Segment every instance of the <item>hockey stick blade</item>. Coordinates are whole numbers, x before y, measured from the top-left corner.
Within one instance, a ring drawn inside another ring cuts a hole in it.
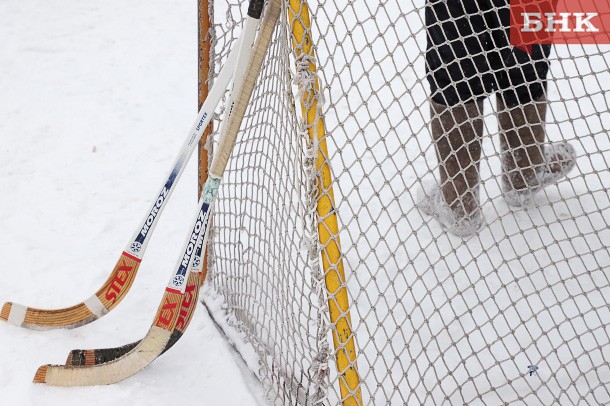
[[[208,182],[205,187],[201,204],[188,235],[174,271],[166,288],[151,327],[145,337],[130,351],[122,356],[104,364],[85,367],[72,367],[45,365],[40,367],[36,373],[34,382],[60,386],[84,386],[116,383],[133,375],[147,366],[159,356],[169,343],[178,320],[179,308],[186,290],[187,280],[191,278],[190,273],[191,265],[198,247],[202,244],[201,238],[207,227],[210,211],[210,204],[220,183]]]
[[[203,276],[202,269],[202,257],[201,259],[202,247],[206,247],[207,233],[203,242],[197,249],[192,265],[186,288],[179,309],[178,320],[171,337],[162,354],[171,348],[181,337],[188,327],[192,318],[193,313],[196,306],[199,294],[197,287],[201,285]],[[68,356],[65,364],[69,366],[84,366],[97,365],[112,361],[122,356],[132,350],[139,344],[141,340],[122,346],[113,348],[97,349],[78,349],[72,350]]]
[[[175,289],[178,277],[184,265],[184,260],[181,256],[177,269],[172,275],[171,281],[165,292],[153,324],[148,333],[136,347],[121,357],[104,364],[80,367],[60,365],[46,365],[39,368],[33,382],[59,386],[84,386],[116,383],[139,372],[157,358],[167,346],[171,338],[178,319],[177,307],[180,303],[185,290],[186,283],[183,279],[179,292]],[[227,129],[221,138],[211,166],[210,176],[206,182],[202,196],[202,205],[197,214],[197,221],[194,226],[190,241],[186,244],[185,255],[193,235],[197,234],[196,241],[206,232],[211,205],[215,198],[238,132],[270,42],[281,8],[279,0],[271,0],[269,4],[249,60],[247,73],[241,85],[236,90],[238,98],[225,125]],[[193,254],[192,249],[188,260],[192,261]],[[191,269],[187,263],[186,272]]]
[[[0,315],[0,319],[14,325],[35,330],[47,330],[61,328],[75,328],[89,323],[105,315],[118,305],[128,292],[132,286],[150,238],[166,204],[190,157],[212,117],[213,113],[223,96],[232,78],[242,37],[241,35],[236,44],[230,53],[199,113],[188,137],[184,143],[166,181],[147,214],[126,246],[108,279],[96,293],[86,300],[74,306],[57,309],[38,309],[11,302],[4,303]]]

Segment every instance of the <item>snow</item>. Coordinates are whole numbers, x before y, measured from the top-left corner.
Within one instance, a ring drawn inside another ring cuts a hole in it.
[[[532,210],[513,210],[503,203],[498,189],[498,159],[482,162],[486,226],[481,235],[465,242],[446,235],[438,225],[421,216],[411,199],[423,175],[429,174],[433,149],[425,126],[427,103],[418,39],[408,28],[417,26],[416,12],[397,19],[392,59],[405,68],[396,76],[392,64],[378,64],[364,76],[368,61],[381,59],[386,47],[351,48],[347,40],[344,53],[319,51],[325,82],[334,90],[340,78],[327,72],[351,62],[354,75],[367,80],[352,80],[347,94],[326,95],[336,110],[326,117],[332,135],[331,158],[339,182],[336,191],[348,279],[356,308],[352,313],[360,351],[359,370],[367,380],[364,395],[378,403],[408,399],[439,399],[439,392],[450,393],[457,403],[483,391],[488,405],[522,397],[537,402],[536,393],[567,401],[577,399],[580,385],[599,388],[598,399],[606,400],[608,346],[606,328],[610,287],[604,271],[610,263],[608,179],[609,141],[606,135],[608,58],[566,55],[566,48],[556,48],[564,62],[552,65],[555,84],[550,87],[553,138],[568,138],[578,146],[578,168],[568,181],[547,190]],[[103,2],[21,0],[0,2],[0,253],[4,266],[0,272],[0,301],[9,300],[36,307],[56,308],[77,304],[99,288],[155,195],[196,115],[196,2],[112,0]],[[144,336],[180,250],[196,202],[195,159],[189,165],[156,230],[132,291],[118,308],[99,321],[75,330],[35,332],[0,324],[0,391],[11,404],[163,404],[169,402],[233,405],[264,404],[264,394],[254,375],[257,355],[236,335],[227,341],[201,306],[186,334],[176,346],[141,373],[114,386],[83,388],[51,388],[30,383],[38,365],[64,362],[70,349],[118,346]],[[485,156],[498,155],[492,136],[498,130],[494,115],[486,114]],[[397,328],[391,333],[377,327],[391,316]],[[244,262],[256,252],[244,249],[241,237],[230,242],[239,243]],[[375,91],[379,99],[368,98],[367,114],[353,114],[363,110],[365,96]],[[367,23],[383,26],[386,18],[380,12]],[[600,81],[582,81],[586,66]],[[456,369],[465,383],[443,378]],[[208,302],[216,312],[224,306],[213,296]],[[527,376],[529,365],[539,366],[536,377]],[[571,374],[587,372],[586,379],[574,380]],[[250,368],[231,346],[244,353]],[[364,25],[352,34],[366,36]],[[287,269],[270,269],[272,277]],[[331,44],[332,34],[319,29]],[[588,361],[581,347],[594,356]],[[261,168],[248,168],[257,177]],[[383,207],[383,213],[368,210]]]
[[[0,256],[4,259],[0,277],[0,299],[36,307],[55,308],[76,304],[96,291],[110,272],[124,246],[152,201],[196,115],[197,62],[196,57],[196,2],[154,0],[147,2],[113,0],[99,3],[70,0],[25,0],[17,2],[0,1],[0,231]],[[0,325],[0,393],[13,404],[109,404],[158,405],[170,402],[231,405],[262,404],[264,397],[259,383],[212,322],[205,308],[200,305],[189,329],[177,345],[141,373],[112,387],[54,388],[31,383],[37,367],[47,363],[63,363],[70,349],[118,346],[141,338],[147,331],[168,278],[177,260],[192,213],[196,208],[196,159],[192,159],[156,230],[132,290],[120,306],[99,321],[78,329],[42,332],[29,331],[4,324]]]

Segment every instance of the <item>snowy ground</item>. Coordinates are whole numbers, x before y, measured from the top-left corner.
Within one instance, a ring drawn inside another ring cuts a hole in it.
[[[0,7],[0,254],[4,262],[0,274],[0,298],[36,307],[57,308],[78,303],[98,289],[111,270],[125,244],[153,198],[196,114],[196,2],[112,0],[100,3],[71,0],[1,0]],[[112,387],[54,388],[33,385],[32,378],[39,364],[64,362],[69,349],[117,346],[143,337],[153,317],[164,286],[178,255],[190,215],[196,204],[196,167],[193,159],[157,228],[132,291],[117,309],[99,321],[76,330],[35,332],[0,324],[0,393],[13,404],[117,404],[152,405],[169,403],[241,405],[262,403],[261,387],[212,324],[206,310],[200,306],[187,334],[173,349],[140,374]]]
[[[568,81],[551,88],[552,132],[576,143],[580,161],[569,181],[550,189],[534,210],[510,210],[501,199],[497,181],[498,161],[483,163],[486,226],[480,236],[464,243],[447,236],[436,224],[421,216],[412,201],[420,175],[430,173],[427,157],[433,154],[424,123],[427,106],[422,74],[406,68],[388,87],[375,67],[370,82],[348,78],[350,97],[329,96],[336,109],[327,116],[334,143],[331,147],[333,168],[341,180],[337,189],[338,211],[344,227],[342,237],[355,307],[352,314],[358,335],[361,372],[366,382],[365,397],[381,404],[388,399],[401,405],[402,396],[417,400],[443,389],[461,399],[474,399],[474,389],[446,377],[451,368],[469,368],[460,379],[474,376],[484,388],[491,381],[505,400],[525,395],[559,393],[576,400],[573,372],[598,374],[585,383],[601,392],[597,399],[607,400],[609,350],[606,327],[610,289],[605,271],[610,263],[609,232],[607,106],[608,60],[579,55],[553,66],[553,77]],[[73,0],[0,0],[0,254],[4,260],[0,273],[0,301],[11,300],[36,307],[63,307],[78,303],[100,287],[155,194],[196,114],[196,2],[113,0],[96,4]],[[100,321],[76,330],[39,333],[0,324],[0,393],[14,404],[117,404],[152,405],[168,403],[240,405],[263,404],[260,386],[200,307],[185,337],[169,352],[140,374],[115,386],[73,389],[49,388],[31,384],[35,369],[43,363],[62,363],[70,349],[114,346],[131,342],[145,334],[179,252],[190,215],[195,208],[196,166],[191,162],[155,233],[132,291],[118,308]],[[393,59],[411,58],[405,50],[420,55],[405,19],[397,19],[397,31],[406,37],[383,37],[396,43]],[[372,89],[379,92],[379,102],[370,97],[367,109],[384,112],[374,122],[353,113]],[[578,74],[567,69],[572,61],[584,77],[594,71],[599,81],[580,86]],[[345,64],[340,53],[320,48],[322,64],[335,54],[339,70]],[[490,139],[498,128],[492,113],[487,113],[486,132]],[[394,319],[396,333],[378,327],[390,313]],[[321,67],[332,90],[338,88],[327,64]],[[423,359],[425,375],[403,366]],[[581,354],[581,345],[596,356],[590,366]],[[371,55],[354,57],[366,73]],[[541,367],[536,377],[527,375],[528,365],[535,362]],[[495,156],[494,143],[485,140],[486,156]],[[367,175],[357,194],[350,180],[359,182]],[[368,24],[384,24],[382,12]],[[357,53],[346,42],[347,58]],[[384,209],[382,214],[368,212],[369,207]],[[357,124],[366,130],[359,132],[348,129]],[[439,382],[465,390],[441,388]],[[381,388],[395,390],[389,399]],[[376,164],[389,157],[383,170]],[[511,392],[501,386],[511,381]],[[369,47],[385,53],[386,47]],[[342,148],[349,141],[355,149]],[[392,96],[397,88],[403,97]]]

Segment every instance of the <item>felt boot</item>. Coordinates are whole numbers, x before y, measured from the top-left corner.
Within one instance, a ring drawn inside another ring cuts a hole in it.
[[[481,138],[483,130],[483,101],[474,101],[453,106],[447,106],[431,101],[431,131],[436,150],[439,167],[440,183],[425,187],[424,194],[420,201],[419,206],[423,212],[436,218],[449,232],[462,237],[468,237],[479,230],[483,222],[483,218],[479,204],[479,166],[481,154]]]
[[[502,190],[507,204],[518,207],[532,205],[535,195],[545,187],[555,183],[566,176],[575,165],[575,150],[568,142],[547,143],[544,125],[547,108],[547,97],[543,96],[530,103],[510,108],[505,105],[501,98],[497,97],[498,118],[500,130],[501,159],[503,172],[502,179]]]

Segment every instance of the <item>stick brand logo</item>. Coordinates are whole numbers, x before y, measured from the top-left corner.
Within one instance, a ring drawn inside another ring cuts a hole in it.
[[[182,286],[184,283],[184,279],[185,279],[183,275],[176,275],[173,280],[173,285],[178,286]]]
[[[177,307],[177,303],[173,302],[168,298],[166,297],[165,302],[159,312],[157,319],[156,326],[161,328],[168,327],[173,319],[174,313]]]
[[[204,113],[197,126],[196,129],[198,132],[203,124],[203,123],[207,117],[207,113],[208,112]]]
[[[610,44],[610,2],[606,0],[581,0],[577,1],[569,0],[510,0],[510,43],[516,47],[531,53],[533,45],[548,44]]]
[[[191,308],[195,301],[193,292],[195,291],[197,285],[188,285],[185,291],[182,302],[180,310],[178,317],[178,320],[175,327],[183,331],[186,329],[186,323],[188,314]]]
[[[143,227],[140,232],[141,236],[146,236],[159,212],[170,190],[165,186],[162,191],[158,197],[152,209],[147,218]]]
[[[134,269],[134,266],[128,265],[124,259],[121,259],[118,267],[116,271],[113,279],[105,293],[105,298],[113,304],[115,303],[120,293],[128,279],[131,273]]]
[[[194,268],[198,268],[201,264],[201,257],[198,255],[196,255],[193,260],[192,263],[192,267]]]
[[[197,247],[197,241],[198,237],[202,230],[206,227],[208,218],[209,210],[209,205],[206,204],[200,211],[198,216],[197,221],[194,227],[180,266],[179,274],[185,275],[188,268],[188,265],[191,258]]]

